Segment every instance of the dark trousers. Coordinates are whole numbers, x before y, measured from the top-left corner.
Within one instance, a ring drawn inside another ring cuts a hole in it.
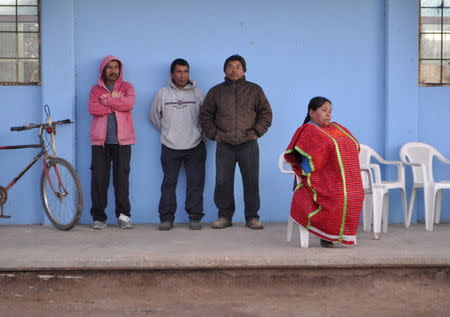
[[[234,145],[217,141],[216,156],[216,181],[214,197],[215,203],[218,209],[218,216],[231,220],[235,210],[234,189],[234,180],[236,163],[238,163],[241,173],[244,191],[245,215],[246,222],[253,217],[259,219],[258,212],[260,207],[259,186],[259,149],[257,140],[253,140],[242,144]]]
[[[205,179],[205,170],[206,148],[205,144],[202,140],[195,148],[186,150],[174,150],[162,145],[161,160],[164,176],[161,187],[161,195],[159,207],[160,218],[161,222],[167,221],[174,222],[175,214],[177,208],[176,193],[176,188],[181,165],[183,162],[186,173],[186,192],[185,209],[189,216],[189,220],[201,220],[203,216],[203,194]]]
[[[115,214],[117,218],[121,213],[130,216],[129,187],[130,162],[131,154],[131,145],[105,144],[105,146],[100,146],[96,145],[92,146],[91,181],[91,198],[92,202],[91,215],[95,221],[105,221],[107,218],[105,211],[107,204],[107,195],[110,179],[111,162],[113,171],[113,181],[115,197]]]

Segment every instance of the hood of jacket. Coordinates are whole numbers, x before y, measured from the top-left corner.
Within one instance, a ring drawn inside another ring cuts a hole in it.
[[[114,86],[115,86],[123,81],[123,64],[120,59],[114,56],[110,55],[107,55],[102,61],[99,71],[98,84],[106,88],[106,86],[103,79],[103,73],[104,69],[109,62],[115,60],[119,62],[120,66],[120,70],[119,75],[117,79],[114,84]]]
[[[168,83],[169,87],[173,88],[174,89],[180,90],[191,89],[195,87],[196,86],[196,82],[194,80],[190,79],[189,80],[185,87],[181,88],[181,89],[176,86],[171,77],[172,76],[169,76]]]

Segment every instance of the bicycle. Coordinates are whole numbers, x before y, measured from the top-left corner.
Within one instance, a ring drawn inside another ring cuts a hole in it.
[[[57,126],[74,123],[69,119],[58,121],[52,121],[51,119],[49,106],[45,104],[44,108],[47,118],[46,123],[40,124],[30,124],[23,126],[11,127],[10,131],[21,131],[33,129],[38,129],[39,144],[20,145],[0,146],[0,150],[9,150],[29,148],[40,148],[41,150],[32,160],[6,187],[0,186],[0,218],[10,218],[11,216],[4,214],[3,209],[8,197],[7,193],[28,170],[42,157],[43,169],[40,181],[40,191],[42,203],[47,216],[53,225],[60,230],[70,230],[78,223],[83,207],[83,199],[81,185],[77,173],[70,163],[64,159],[56,156],[56,149],[55,138]]]

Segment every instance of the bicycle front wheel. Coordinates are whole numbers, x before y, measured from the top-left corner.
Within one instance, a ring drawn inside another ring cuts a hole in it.
[[[46,214],[53,225],[60,230],[70,230],[77,224],[81,215],[83,204],[82,192],[79,179],[74,169],[70,163],[61,158],[50,158],[47,162],[47,170],[43,171],[40,184],[42,203],[45,210]]]

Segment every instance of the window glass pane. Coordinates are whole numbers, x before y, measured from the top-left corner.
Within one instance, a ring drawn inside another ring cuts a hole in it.
[[[0,7],[0,15],[15,15],[16,13],[15,7],[13,6],[6,6],[4,7]]]
[[[18,31],[21,32],[33,31],[35,32],[39,31],[38,16],[28,15],[21,15],[23,16],[18,16]]]
[[[12,17],[11,21],[6,21],[3,19],[1,19],[5,16],[0,16],[0,31],[11,31],[15,32],[16,30],[16,28],[15,17]]]
[[[27,23],[19,22],[18,25],[18,31],[21,32],[38,32],[39,30],[39,24],[37,23]]]
[[[0,7],[0,31],[16,31],[16,30],[15,21],[16,23],[15,7]]]
[[[19,82],[28,83],[34,83],[39,82],[39,65],[38,60],[19,60],[18,67],[18,76],[19,76],[18,80]]]
[[[420,53],[420,57],[425,59],[432,58],[441,58],[441,34],[421,34]]]
[[[36,15],[19,15],[17,18],[18,21],[21,22],[38,22],[38,16]]]
[[[443,37],[443,58],[446,59],[450,59],[450,34],[444,34]]]
[[[423,8],[421,9],[421,13],[422,21],[424,18],[429,20],[429,19],[433,18],[435,23],[440,23],[441,16],[442,12],[441,13],[442,9],[434,8]]]
[[[444,7],[450,7],[450,0],[444,0]]]
[[[420,18],[421,26],[421,32],[441,32],[442,16],[441,17],[442,11],[442,9],[421,9],[421,20]]]
[[[450,83],[450,59],[448,60],[444,60],[443,63],[443,83]]]
[[[18,3],[16,4],[21,5],[37,5],[37,0],[18,0]]]
[[[0,57],[11,57],[15,58],[17,55],[17,34],[13,33],[0,33],[0,43],[3,45],[0,45]]]
[[[37,15],[37,7],[33,6],[34,7],[18,7],[18,15]]]
[[[16,61],[14,60],[0,60],[0,81],[3,82],[15,82],[16,80]]]
[[[422,33],[441,32],[441,16],[437,17],[423,16],[422,14],[421,19],[421,30],[420,30]],[[427,9],[421,9],[423,10],[421,11],[425,10]]]
[[[4,5],[16,5],[16,0],[1,0],[1,4]]]
[[[441,6],[442,4],[442,0],[421,0],[421,6],[430,7],[434,7]]]
[[[36,33],[19,33],[18,36],[19,41],[18,42],[18,57],[23,58],[23,57],[32,58],[38,58],[39,56],[39,50],[38,52],[39,43],[38,34]]]
[[[440,22],[439,24],[426,23],[428,24],[422,23],[421,26],[421,32],[424,33],[440,33],[441,31],[441,26]]]
[[[420,77],[419,79],[420,83],[440,83],[440,71],[441,65],[440,61],[436,61],[422,60],[420,66]]]
[[[443,32],[450,32],[450,9],[444,9],[443,16],[444,14],[443,21]]]

